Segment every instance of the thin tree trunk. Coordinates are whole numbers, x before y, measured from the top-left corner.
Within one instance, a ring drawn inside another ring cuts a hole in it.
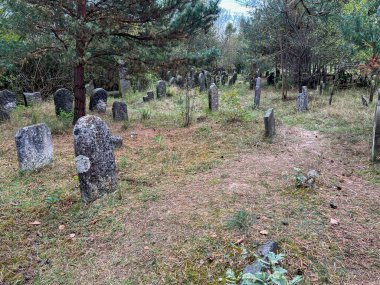
[[[75,103],[73,124],[75,124],[80,117],[85,116],[86,108],[85,84],[84,75],[84,70],[85,38],[85,33],[80,27],[76,36],[76,55],[77,59],[76,64],[74,68],[74,93]],[[86,15],[86,0],[77,0],[77,16],[79,21],[83,20]]]

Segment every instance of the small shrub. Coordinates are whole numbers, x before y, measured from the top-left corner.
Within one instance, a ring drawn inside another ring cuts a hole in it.
[[[143,120],[147,120],[151,118],[152,114],[150,109],[146,108],[144,109],[142,109],[141,112],[141,119]]]
[[[224,110],[223,115],[227,122],[235,122],[244,121],[247,116],[247,112],[242,108],[238,94],[236,90],[232,90],[232,91],[224,93],[223,94],[221,99],[222,99]]]

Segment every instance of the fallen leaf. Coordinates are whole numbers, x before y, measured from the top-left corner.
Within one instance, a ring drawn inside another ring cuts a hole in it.
[[[70,238],[74,238],[76,235],[77,234],[73,233],[69,235]]]
[[[267,230],[263,230],[259,232],[261,233],[259,234],[264,235],[268,235],[268,231]]]
[[[242,244],[245,240],[244,236],[243,238],[241,238],[234,243],[237,245],[238,245]]]
[[[40,222],[36,220],[36,221],[31,222],[28,224],[33,225],[39,225],[42,223]]]
[[[64,225],[60,225],[59,228],[59,230],[64,230],[65,228],[65,226]]]
[[[334,225],[338,225],[339,224],[339,220],[337,219],[335,219],[331,218],[330,221],[331,224]]]

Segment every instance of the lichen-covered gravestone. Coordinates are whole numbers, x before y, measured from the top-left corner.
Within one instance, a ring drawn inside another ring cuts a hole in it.
[[[218,110],[219,102],[219,92],[217,87],[214,83],[210,86],[208,95],[209,109],[212,112],[214,112]]]
[[[75,160],[80,183],[80,188],[82,200],[87,203],[94,201],[106,194],[113,192],[117,189],[116,165],[111,138],[108,127],[99,117],[88,115],[78,120],[74,128],[73,134],[74,138]]]
[[[265,132],[265,136],[268,137],[272,137],[274,134],[275,136],[275,120],[273,107],[266,112],[266,113],[264,117]]]
[[[71,113],[73,110],[73,100],[74,98],[72,94],[68,89],[62,88],[56,91],[54,95],[54,99],[55,109],[56,115],[59,116],[64,112],[65,113]]]
[[[100,88],[96,88],[98,89],[94,89],[93,93],[90,98],[90,102],[89,107],[90,111],[96,111],[102,113],[106,112],[105,111],[105,107],[107,103],[108,94],[107,93],[104,89]]]
[[[148,91],[146,96],[143,97],[143,102],[148,102],[152,100],[154,100],[154,92],[152,91]]]
[[[113,120],[117,121],[121,121],[128,120],[128,115],[127,106],[128,105],[123,102],[119,102],[115,101],[113,104],[112,109],[113,116]]]
[[[157,95],[157,99],[159,99],[163,97],[166,97],[166,85],[165,81],[161,80],[160,79],[157,83],[156,90]]]
[[[376,106],[374,121],[373,132],[372,144],[371,153],[371,160],[375,162],[379,156],[380,154],[380,102],[379,100]]]
[[[206,82],[205,75],[203,73],[199,73],[198,80],[200,89],[200,93],[201,92],[205,91],[206,87],[206,83],[205,80]]]
[[[15,108],[16,108],[16,96],[14,93],[7,90],[4,90],[0,92],[0,110],[2,110],[8,114]]]
[[[308,110],[308,93],[307,88],[308,87],[304,86],[302,88],[302,93],[299,93],[298,97],[297,95],[297,109],[300,113],[301,112]]]
[[[17,131],[15,138],[20,171],[32,171],[43,167],[53,162],[53,149],[50,129],[44,124],[38,124],[25,127]]]
[[[32,106],[34,104],[38,103],[42,101],[41,93],[39,92],[36,92],[32,93],[23,93],[24,100],[25,106]]]
[[[255,89],[255,93],[254,106],[258,108],[260,104],[261,90],[261,79],[262,78],[258,77],[256,79]]]

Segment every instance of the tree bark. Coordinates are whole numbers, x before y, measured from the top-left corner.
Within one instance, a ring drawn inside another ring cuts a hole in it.
[[[76,64],[74,68],[74,93],[75,103],[73,124],[75,124],[80,117],[85,116],[86,108],[85,84],[84,75],[84,71],[85,37],[85,32],[80,26],[76,35]],[[86,16],[86,0],[77,0],[77,17],[80,24]]]

